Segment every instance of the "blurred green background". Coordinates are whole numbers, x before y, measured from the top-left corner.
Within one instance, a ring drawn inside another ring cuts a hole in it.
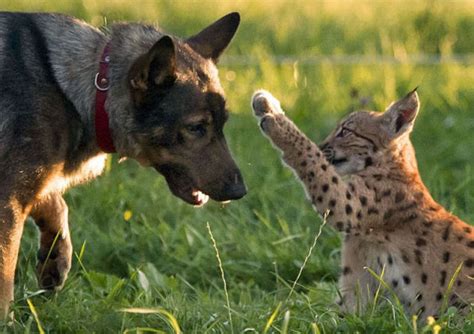
[[[232,114],[225,131],[250,192],[244,199],[225,206],[215,203],[196,210],[170,195],[161,176],[130,161],[118,165],[113,156],[105,175],[86,185],[72,189],[65,196],[70,208],[70,223],[76,254],[70,276],[63,291],[49,296],[38,290],[34,273],[38,234],[31,221],[26,228],[17,272],[15,321],[2,329],[7,333],[38,332],[38,320],[44,330],[52,333],[173,332],[172,322],[164,313],[140,314],[121,313],[120,309],[130,307],[153,309],[161,308],[171,313],[185,333],[316,333],[432,332],[433,325],[412,322],[411,315],[406,315],[389,300],[381,299],[368,311],[360,315],[342,316],[334,303],[340,256],[340,240],[337,233],[326,225],[291,297],[287,297],[321,223],[304,196],[301,186],[280,162],[278,155],[261,135],[251,114],[249,103],[254,89],[266,88],[279,98],[290,116],[315,142],[323,139],[344,114],[358,108],[382,110],[393,100],[418,86],[422,107],[412,138],[416,148],[422,177],[438,201],[467,221],[474,219],[474,158],[471,150],[474,144],[474,1],[130,1],[120,0],[48,1],[0,0],[0,8],[6,10],[63,12],[78,17],[96,26],[110,25],[118,21],[140,21],[159,25],[168,33],[188,37],[230,11],[240,11],[242,18],[241,27],[220,64],[220,75]],[[437,323],[446,333],[474,332],[473,315],[463,318],[450,308]],[[215,254],[206,226],[209,221],[222,259],[229,294],[232,319],[229,318],[224,289]],[[36,320],[25,299],[32,301],[38,314]]]

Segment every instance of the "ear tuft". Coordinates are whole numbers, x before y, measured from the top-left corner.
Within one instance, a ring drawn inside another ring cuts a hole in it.
[[[215,22],[197,34],[186,40],[189,45],[204,58],[211,59],[216,62],[230,42],[235,34],[240,22],[240,14],[236,12],[228,14]]]

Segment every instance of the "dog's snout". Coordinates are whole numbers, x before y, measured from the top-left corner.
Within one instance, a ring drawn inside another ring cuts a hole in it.
[[[227,197],[223,200],[235,200],[239,199],[243,197],[247,194],[247,189],[242,177],[241,173],[237,171],[231,174],[230,179],[225,185],[224,190],[224,196]]]

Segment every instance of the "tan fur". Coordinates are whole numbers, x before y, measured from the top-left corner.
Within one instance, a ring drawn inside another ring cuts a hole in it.
[[[39,282],[42,287],[58,290],[62,288],[68,273],[71,266],[72,252],[72,244],[68,224],[68,208],[66,203],[60,194],[53,193],[41,199],[33,208],[30,214],[38,226],[41,232],[40,247],[38,254],[39,261],[36,270]]]
[[[328,223],[345,234],[342,255],[342,273],[340,281],[341,301],[345,309],[351,312],[358,311],[358,304],[363,308],[373,296],[378,283],[366,268],[370,268],[379,274],[384,270],[383,278],[412,315],[417,313],[424,317],[438,314],[445,297],[449,304],[465,310],[474,299],[474,229],[434,201],[419,176],[414,150],[408,137],[419,109],[418,97],[415,91],[388,107],[385,113],[365,112],[355,112],[345,118],[325,141],[320,148],[306,137],[283,113],[277,100],[269,92],[259,91],[253,96],[252,105],[263,132],[277,148],[282,151],[284,161],[302,181],[306,191],[316,210],[322,214],[329,210]],[[462,268],[455,282],[452,291],[448,292],[448,284],[460,264]]]

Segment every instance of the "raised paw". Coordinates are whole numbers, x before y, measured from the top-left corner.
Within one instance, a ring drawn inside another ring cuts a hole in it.
[[[36,269],[37,277],[40,288],[48,290],[52,290],[56,291],[61,289],[64,284],[71,266],[72,252],[72,247],[69,239],[63,239],[62,240],[58,240],[56,245],[50,253],[49,249],[41,247],[38,253],[38,263]]]
[[[280,103],[272,94],[267,91],[263,90],[259,90],[254,93],[252,100],[252,106],[254,113],[256,117],[261,118],[266,115],[268,116],[278,114],[285,114],[281,108]]]
[[[283,110],[281,109],[280,102],[267,91],[263,90],[260,90],[253,94],[252,101],[252,107],[255,115],[259,121],[259,124],[264,133],[268,134],[269,136],[273,129],[278,128],[277,124],[279,119],[281,119],[284,114]]]

